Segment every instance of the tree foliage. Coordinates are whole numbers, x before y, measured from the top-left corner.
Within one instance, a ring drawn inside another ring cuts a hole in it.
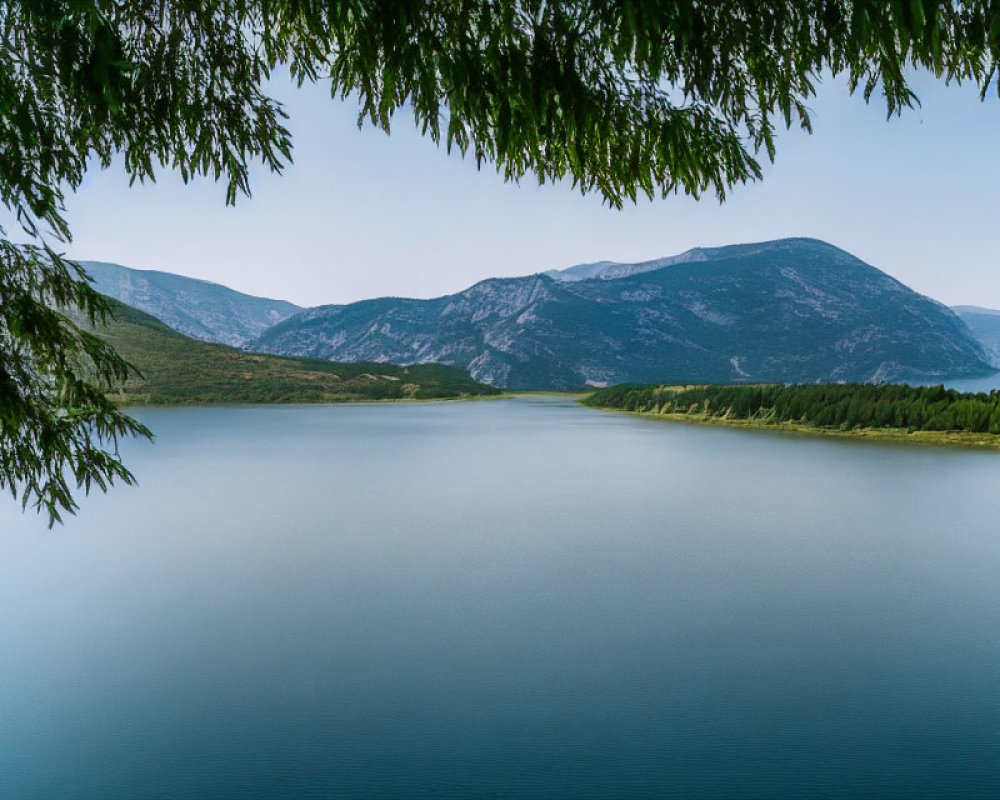
[[[395,113],[406,107],[430,139],[494,167],[507,179],[569,180],[582,191],[598,191],[610,205],[680,191],[723,198],[732,186],[761,177],[760,152],[774,158],[776,126],[812,127],[807,105],[822,75],[844,73],[866,99],[881,93],[890,115],[916,102],[907,80],[910,68],[926,68],[945,80],[973,81],[985,95],[996,82],[1000,37],[999,0],[677,0],[578,0],[574,2],[474,0],[133,0],[0,0],[0,199],[21,226],[27,245],[4,242],[0,267],[0,405],[1,485],[39,500],[49,512],[74,507],[62,477],[68,464],[82,483],[129,477],[117,457],[102,452],[98,438],[144,431],[102,400],[101,387],[126,375],[129,366],[51,309],[70,302],[99,319],[108,309],[57,250],[71,237],[63,216],[65,193],[78,189],[88,168],[122,166],[133,181],[153,180],[158,169],[176,170],[185,179],[202,174],[226,182],[228,203],[249,192],[249,168],[255,160],[278,172],[292,155],[282,107],[263,89],[273,70],[284,66],[299,81],[330,79],[333,94],[359,102],[359,119],[389,130]],[[27,420],[49,420],[33,432]]]
[[[651,386],[625,384],[596,391],[584,401],[589,406],[641,413],[678,414],[757,421],[767,424],[794,423],[813,427],[849,430],[861,428],[900,429],[908,431],[951,431],[1000,435],[1000,390],[983,393],[962,393],[939,386],[915,387],[904,385],[839,384],[789,385],[726,385],[683,387]]]
[[[50,524],[61,519],[61,511],[74,511],[77,506],[70,481],[87,491],[95,485],[105,490],[116,478],[130,483],[134,479],[118,457],[116,445],[120,435],[150,435],[145,427],[118,410],[106,397],[105,391],[131,377],[135,370],[100,339],[76,325],[55,309],[77,307],[92,325],[107,318],[107,300],[93,291],[74,267],[46,248],[14,245],[0,239],[0,486],[49,514]]]

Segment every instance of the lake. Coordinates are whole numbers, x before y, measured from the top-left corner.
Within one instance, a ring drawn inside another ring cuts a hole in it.
[[[862,443],[646,420],[585,409],[564,398],[537,398],[463,403],[327,407],[201,408],[136,412],[159,435],[156,444],[129,442],[124,449],[141,485],[86,499],[79,516],[53,531],[9,500],[0,504],[0,794],[6,800],[90,799],[412,797],[483,798],[996,797],[1000,788],[1000,453]]]

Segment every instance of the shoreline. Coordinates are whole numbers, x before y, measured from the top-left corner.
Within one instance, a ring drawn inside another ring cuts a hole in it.
[[[527,397],[542,397],[547,396],[583,399],[593,392],[586,391],[534,390],[516,390],[509,392],[505,392],[502,396],[510,398]]]
[[[791,422],[768,422],[756,420],[727,418],[706,414],[667,413],[644,411],[635,411],[597,406],[584,406],[580,401],[590,394],[585,392],[529,391],[516,391],[489,395],[473,395],[433,398],[392,398],[367,400],[353,398],[344,400],[265,402],[188,401],[173,403],[147,403],[115,399],[116,406],[125,409],[245,408],[381,405],[492,401],[548,396],[577,400],[577,404],[594,411],[626,415],[642,419],[790,435],[865,442],[986,450],[1000,450],[1000,435],[973,433],[958,431],[910,431],[894,428],[857,428],[848,430],[824,428]]]
[[[1000,450],[1000,436],[958,431],[910,431],[893,428],[859,428],[847,430],[825,428],[790,422],[764,422],[753,420],[725,418],[702,414],[640,412],[597,406],[584,406],[597,411],[622,414],[644,419],[723,427],[749,431],[758,431],[799,436],[808,436],[861,442],[915,445],[919,446],[958,447],[965,449]]]
[[[399,398],[369,399],[353,398],[341,400],[327,400],[307,401],[299,400],[259,402],[195,401],[195,400],[176,402],[156,403],[142,402],[137,400],[113,398],[116,407],[126,409],[172,409],[195,408],[255,408],[299,406],[304,407],[363,405],[416,404],[479,401],[508,399],[514,396],[510,394],[492,394],[490,395],[471,395],[429,398]]]
[[[188,400],[177,402],[151,403],[112,395],[113,402],[120,408],[151,408],[232,407],[330,406],[353,405],[373,405],[423,403],[489,401],[537,397],[556,397],[581,400],[591,393],[585,392],[518,390],[496,394],[464,395],[430,398],[399,398],[369,399],[353,398],[341,400],[326,400],[308,401],[298,400],[263,402],[241,402]]]

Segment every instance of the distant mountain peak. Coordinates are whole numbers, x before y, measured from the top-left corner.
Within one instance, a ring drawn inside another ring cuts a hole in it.
[[[950,308],[957,313],[962,314],[974,314],[988,316],[1000,316],[1000,310],[973,305],[957,305]]]
[[[955,306],[951,309],[967,326],[973,335],[982,345],[986,349],[991,361],[995,366],[1000,367],[1000,310],[967,305],[965,306]]]
[[[603,261],[578,265],[560,270],[549,270],[541,274],[558,281],[571,282],[586,280],[611,280],[661,269],[675,264],[702,261],[707,260],[701,248],[695,248],[676,255],[642,262],[626,263]]]
[[[214,282],[153,270],[139,270],[108,262],[82,260],[81,264],[91,277],[98,291],[120,302],[150,314],[177,331],[197,339],[240,347],[260,335],[268,328],[301,311],[300,307],[289,302],[248,295]]]
[[[680,264],[704,262],[750,255],[754,253],[809,249],[824,249],[837,252],[851,258],[850,254],[822,240],[806,237],[792,237],[760,242],[710,247],[696,247],[675,255],[635,263],[604,261],[582,264],[559,270],[551,270],[541,273],[558,281],[573,282],[584,280],[614,280],[654,271]]]

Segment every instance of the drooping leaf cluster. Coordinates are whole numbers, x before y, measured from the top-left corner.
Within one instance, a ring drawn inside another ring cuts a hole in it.
[[[758,151],[774,156],[776,125],[811,127],[808,104],[822,75],[844,73],[866,99],[881,92],[890,116],[916,101],[907,80],[908,67],[924,68],[947,80],[974,80],[985,94],[996,76],[1000,50],[1000,3],[977,0],[754,0],[654,2],[647,0],[603,0],[510,2],[453,0],[413,3],[391,0],[384,2],[328,2],[323,19],[288,9],[291,33],[283,28],[277,60],[287,60],[301,80],[332,74],[334,93],[360,97],[362,117],[388,130],[393,112],[408,105],[424,133],[496,166],[510,180],[533,174],[540,180],[568,178],[584,191],[597,190],[614,206],[643,194],[652,197],[680,190],[697,196],[712,190],[721,199],[732,185],[759,177]]]
[[[102,463],[85,432],[117,434],[139,430],[126,416],[99,403],[100,388],[127,373],[127,365],[86,338],[71,322],[58,322],[46,312],[68,298],[90,316],[104,313],[102,301],[86,289],[70,264],[53,247],[71,239],[63,214],[65,193],[79,188],[89,167],[121,166],[133,181],[151,180],[163,169],[225,181],[227,203],[250,191],[250,169],[255,160],[278,172],[292,155],[281,105],[266,94],[266,82],[275,70],[287,68],[298,81],[330,80],[333,94],[360,103],[359,123],[370,122],[388,131],[397,112],[405,108],[431,140],[495,167],[507,179],[567,180],[584,192],[596,191],[611,205],[676,192],[723,197],[732,186],[761,177],[760,152],[773,159],[777,126],[812,126],[807,105],[821,75],[843,72],[866,99],[881,92],[890,115],[915,102],[906,77],[915,66],[945,79],[973,81],[985,95],[996,80],[1000,51],[1000,0],[678,0],[668,3],[649,0],[422,0],[0,0],[0,201],[15,217],[29,245],[15,246],[3,239],[1,359],[6,390],[0,412],[5,422],[0,480],[6,488],[26,487],[48,510],[72,508],[72,500],[54,476],[65,466],[67,446],[91,460],[78,479],[126,477],[118,460]],[[35,430],[30,420],[49,420]]]
[[[985,393],[962,393],[939,386],[913,387],[906,385],[838,384],[784,385],[734,385],[675,387],[626,384],[596,391],[583,401],[589,406],[643,413],[696,415],[771,423],[794,423],[820,428],[847,430],[862,428],[899,429],[910,431],[956,431],[974,433],[1000,434],[1000,391]]]
[[[226,179],[230,201],[249,188],[247,164],[256,158],[277,171],[291,154],[281,106],[265,94],[264,83],[275,67],[287,66],[299,81],[331,78],[333,93],[360,101],[360,117],[388,129],[394,112],[406,106],[430,137],[497,166],[506,177],[569,178],[584,190],[597,190],[614,205],[640,194],[726,192],[733,184],[760,176],[756,151],[774,152],[775,124],[811,126],[807,104],[821,75],[842,73],[868,97],[881,92],[891,115],[914,102],[907,69],[924,68],[947,80],[974,81],[985,94],[995,82],[1000,58],[1000,2],[993,0],[688,0],[666,3],[645,0],[508,1],[492,0],[135,0],[10,0],[0,3],[0,198],[28,222],[40,218],[67,234],[56,213],[62,190],[77,188],[91,159],[106,167],[118,156],[132,179],[151,179],[159,166]]]
[[[134,479],[119,457],[117,445],[120,436],[149,436],[149,430],[117,409],[107,398],[105,392],[130,378],[136,372],[108,344],[69,321],[57,308],[80,308],[93,325],[104,320],[108,310],[105,298],[97,294],[72,267],[47,250],[0,241],[0,487],[49,515],[50,524],[61,519],[61,511],[75,511],[74,489],[106,488],[117,479],[131,484]]]
[[[84,0],[20,0],[0,3],[0,200],[16,219],[30,243],[14,246],[0,228],[0,486],[48,514],[51,523],[78,506],[72,491],[134,480],[117,453],[119,436],[149,436],[148,430],[114,406],[105,395],[136,373],[111,347],[60,313],[71,309],[96,324],[105,319],[111,307],[91,288],[78,266],[64,258],[53,245],[71,239],[63,214],[65,192],[78,189],[88,168],[120,162],[133,180],[153,179],[158,168],[177,169],[185,180],[198,173],[227,181],[227,200],[249,190],[249,165],[255,157],[277,170],[291,152],[279,105],[262,93],[268,65],[252,32],[260,27],[260,5],[240,2],[88,2]]]

